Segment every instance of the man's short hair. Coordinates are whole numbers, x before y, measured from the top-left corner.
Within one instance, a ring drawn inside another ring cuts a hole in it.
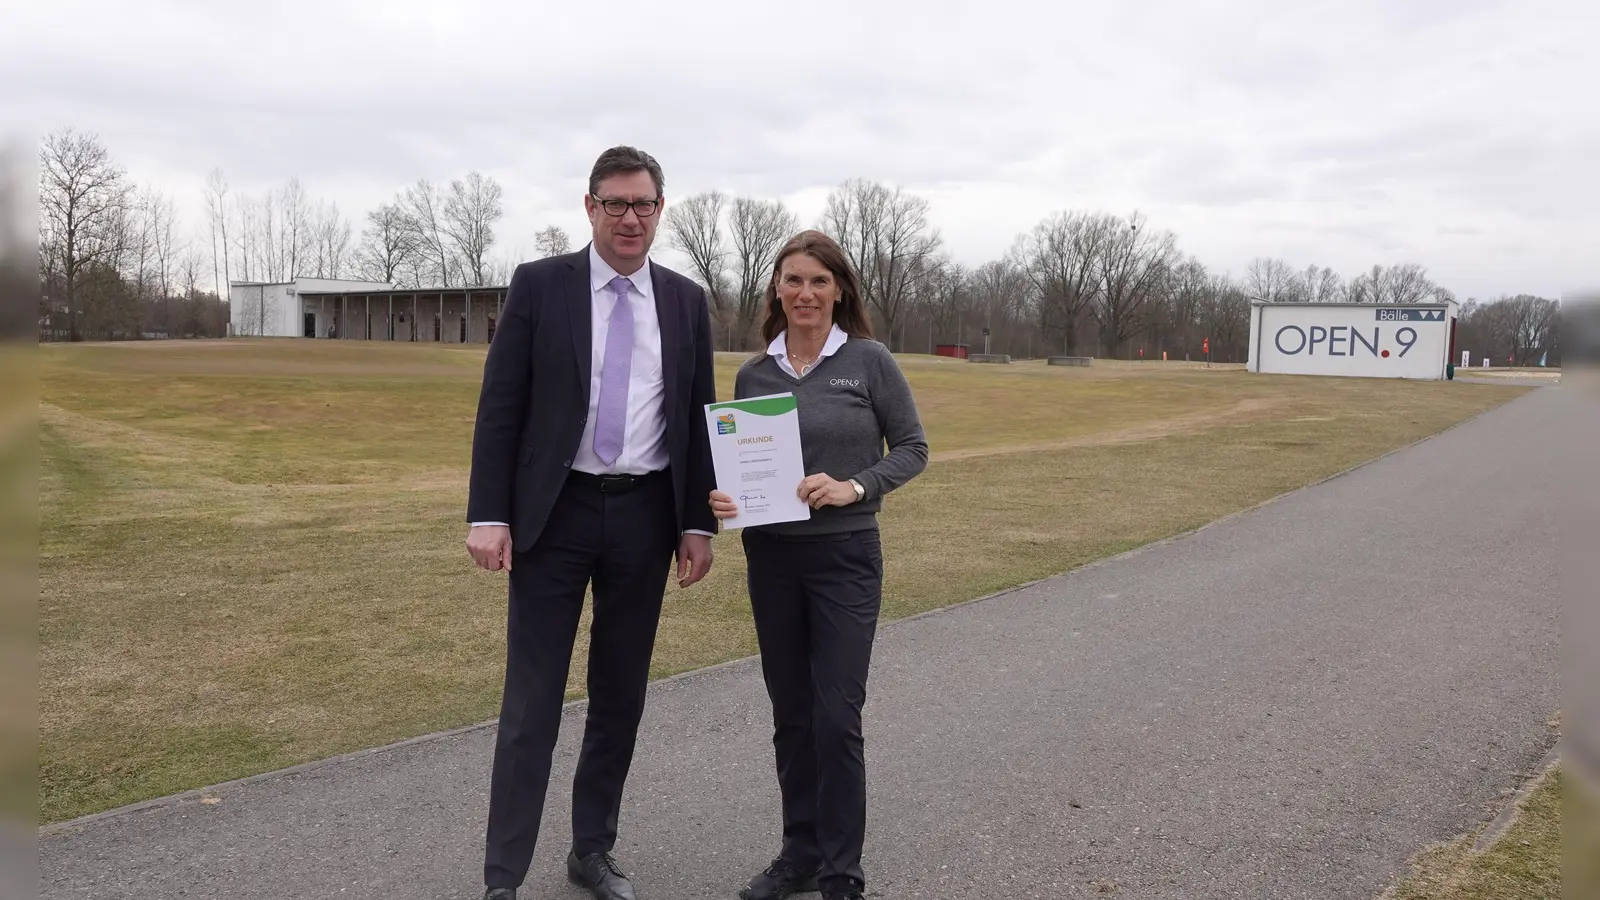
[[[596,161],[590,175],[589,191],[592,195],[598,193],[600,183],[611,176],[640,171],[648,171],[654,183],[658,199],[664,192],[664,178],[660,165],[650,154],[630,146],[617,146],[603,152]]]

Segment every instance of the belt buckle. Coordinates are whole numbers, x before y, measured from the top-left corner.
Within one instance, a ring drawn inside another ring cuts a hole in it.
[[[625,490],[633,486],[634,477],[627,474],[607,474],[600,476],[600,487],[602,492],[611,492],[615,490]]]

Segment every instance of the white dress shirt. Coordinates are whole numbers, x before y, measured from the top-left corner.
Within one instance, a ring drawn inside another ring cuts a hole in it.
[[[786,330],[777,335],[767,348],[767,353],[777,358],[778,365],[787,373],[796,378],[802,377],[793,367],[787,355]],[[829,334],[819,355],[809,368],[814,368],[821,360],[834,354],[848,341],[848,336],[836,323],[831,326]]]
[[[628,301],[632,309],[634,335],[623,450],[609,467],[596,454],[593,447],[604,369],[605,346],[617,297],[608,285],[619,274],[602,259],[591,244],[590,248],[592,347],[589,405],[584,429],[572,469],[593,474],[629,474],[640,475],[666,468],[670,459],[665,444],[664,385],[660,328],[648,261],[629,277]]]
[[[664,378],[660,324],[656,308],[649,260],[627,278],[631,284],[627,299],[632,309],[634,336],[631,360],[624,446],[617,460],[607,466],[594,451],[593,445],[603,377],[607,334],[617,298],[609,285],[619,274],[589,245],[592,337],[589,403],[581,440],[571,468],[591,474],[645,474],[667,468],[671,459],[665,444]],[[507,525],[501,522],[475,522],[471,525]],[[691,529],[686,532],[710,536],[708,532]]]

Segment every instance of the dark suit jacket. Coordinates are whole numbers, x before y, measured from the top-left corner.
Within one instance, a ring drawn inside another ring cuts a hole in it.
[[[536,542],[571,470],[588,414],[592,361],[592,320],[588,246],[576,252],[521,264],[515,269],[485,364],[472,446],[467,521],[510,522],[514,550],[524,553]],[[679,534],[688,528],[717,533],[717,522],[707,503],[715,482],[703,405],[715,402],[712,340],[707,299],[702,288],[687,278],[652,262],[650,269],[661,333],[664,389],[665,443],[669,456]]]

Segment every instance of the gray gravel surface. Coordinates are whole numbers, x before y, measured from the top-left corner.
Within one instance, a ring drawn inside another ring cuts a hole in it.
[[[885,627],[868,689],[869,896],[903,898],[1373,898],[1417,849],[1480,823],[1548,749],[1558,698],[1559,596],[1551,505],[1561,483],[1551,449],[1529,436],[1560,433],[1570,400],[1552,386],[1430,440],[1196,533],[993,598]],[[46,898],[477,898],[493,732],[486,726],[222,787],[211,805],[192,797],[91,819],[40,835],[40,895]],[[748,660],[654,685],[625,802],[619,854],[644,900],[728,897],[775,852],[779,820],[767,708],[756,662]],[[575,704],[565,715],[543,838],[523,898],[582,898],[563,878],[568,795],[583,707]]]

